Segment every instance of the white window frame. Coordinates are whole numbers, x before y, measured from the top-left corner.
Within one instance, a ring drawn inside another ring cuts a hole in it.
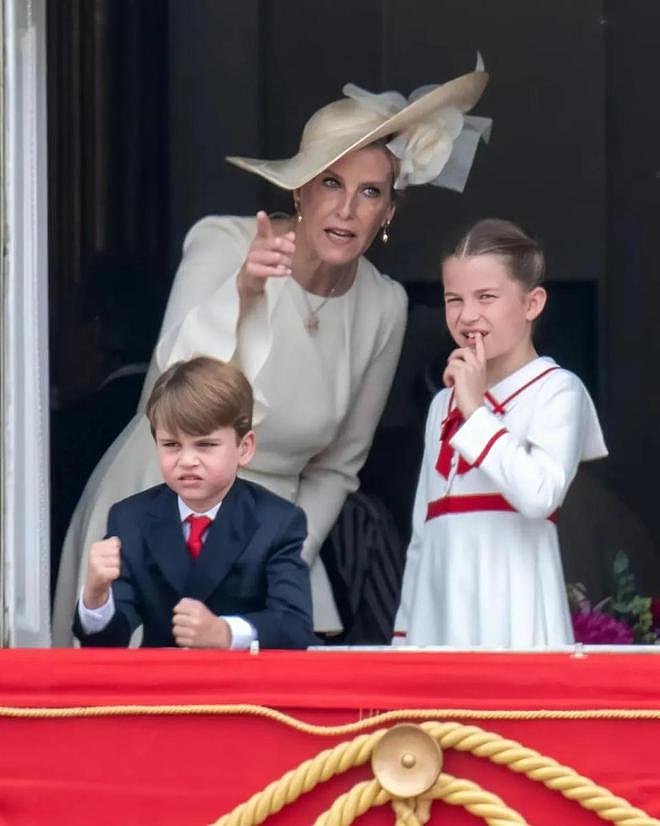
[[[2,497],[0,562],[1,566],[2,646],[40,647],[50,645],[49,395],[48,318],[47,183],[46,0],[2,0],[2,92],[4,107],[2,114],[3,155],[2,160],[3,220],[1,365],[2,369]]]

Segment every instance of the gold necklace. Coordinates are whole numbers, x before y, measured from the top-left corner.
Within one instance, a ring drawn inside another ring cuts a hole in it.
[[[318,331],[320,324],[319,313],[331,298],[334,296],[346,277],[344,273],[333,286],[327,296],[323,298],[317,307],[313,307],[309,299],[306,291],[302,285],[300,285],[303,297],[309,313],[303,323],[309,335],[314,336]]]

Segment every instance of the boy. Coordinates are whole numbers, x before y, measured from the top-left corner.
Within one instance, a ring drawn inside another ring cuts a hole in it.
[[[73,629],[82,645],[126,646],[135,627],[143,625],[143,647],[172,646],[215,648],[247,648],[254,639],[264,648],[302,648],[313,643],[309,572],[299,553],[306,535],[305,515],[298,507],[256,485],[237,479],[237,470],[251,462],[255,449],[255,435],[251,428],[253,399],[250,383],[236,367],[211,358],[199,357],[172,365],[156,382],[146,408],[165,483],[123,500],[109,510],[107,538],[91,546],[87,576],[75,614]]]

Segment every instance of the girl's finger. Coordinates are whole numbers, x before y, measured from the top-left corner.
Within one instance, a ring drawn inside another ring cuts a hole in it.
[[[447,387],[454,387],[454,375],[452,369],[448,366],[443,373],[443,384]]]
[[[486,364],[486,357],[484,344],[483,337],[481,333],[475,333],[475,355],[478,363],[482,366]]]
[[[455,361],[465,361],[466,348],[459,348],[451,352],[447,359],[448,363]]]
[[[467,367],[474,367],[477,363],[474,354],[469,351],[457,351],[456,355],[449,356],[448,365],[456,366],[458,370]]]
[[[465,353],[463,361],[464,364],[470,367],[478,367],[479,363],[473,348],[469,348]]]

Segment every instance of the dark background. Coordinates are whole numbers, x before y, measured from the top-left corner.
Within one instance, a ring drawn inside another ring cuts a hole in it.
[[[636,559],[642,591],[660,593],[660,516],[653,479],[660,457],[660,394],[655,376],[660,355],[658,214],[660,173],[655,55],[660,41],[660,5],[657,1],[557,0],[362,0],[355,2],[292,0],[69,0],[48,5],[53,531],[54,563],[70,512],[99,455],[133,412],[143,374],[140,366],[150,358],[186,230],[203,215],[291,209],[291,196],[224,162],[226,153],[273,158],[293,155],[307,116],[338,96],[348,80],[375,92],[391,88],[404,92],[472,70],[479,49],[492,79],[475,112],[495,119],[490,144],[481,146],[463,195],[432,187],[410,188],[393,224],[388,248],[376,245],[369,257],[383,270],[404,283],[411,299],[409,327],[393,391],[362,480],[364,489],[385,501],[405,539],[421,450],[423,419],[450,345],[442,321],[438,260],[448,236],[461,224],[490,215],[513,219],[532,229],[548,246],[550,304],[538,332],[538,348],[582,376],[596,402],[612,456],[581,473],[563,510],[560,529],[568,579],[585,579],[596,591],[604,589],[609,558],[621,546]],[[102,384],[119,366],[138,365],[123,380]]]

